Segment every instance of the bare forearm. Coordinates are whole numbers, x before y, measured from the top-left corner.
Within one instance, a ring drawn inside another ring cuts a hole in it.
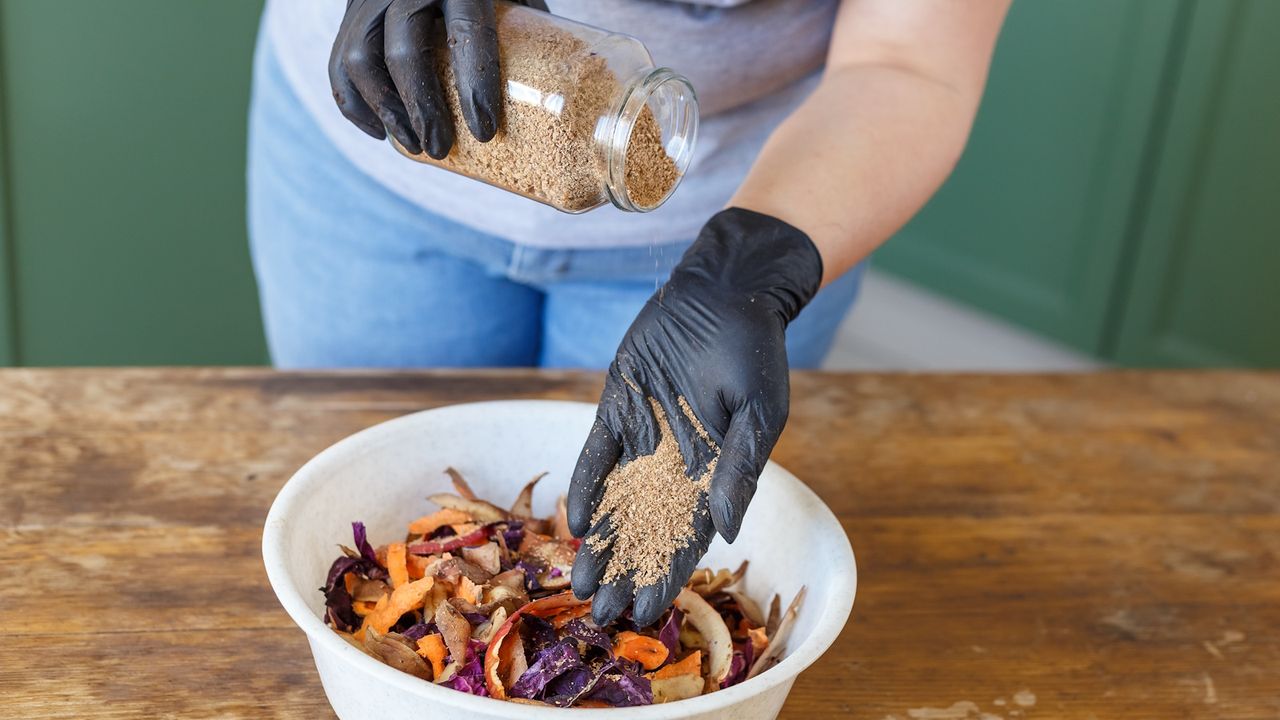
[[[912,217],[946,179],[963,149],[974,111],[969,101],[953,89],[891,66],[848,66],[828,75],[807,102],[775,131],[730,204],[773,215],[805,231],[817,245],[824,262],[824,284],[836,278],[873,251]]]
[[[952,171],[964,148],[982,94],[991,52],[1009,0],[975,0],[971,3],[937,2],[901,3],[896,0],[844,0],[826,76],[811,97],[774,132],[730,204],[773,215],[805,231],[816,244],[824,260],[824,284],[840,276],[901,228],[927,201]]]

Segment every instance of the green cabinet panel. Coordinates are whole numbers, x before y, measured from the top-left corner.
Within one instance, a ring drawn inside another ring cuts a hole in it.
[[[12,247],[8,225],[9,215],[5,200],[8,193],[8,183],[0,171],[0,367],[16,364],[16,335],[13,320],[16,312],[15,289],[13,284]],[[5,167],[2,143],[0,143],[0,169]],[[0,121],[0,139],[5,136],[2,120]],[[0,119],[4,116],[3,107],[0,103]]]
[[[1090,352],[1101,350],[1132,206],[1140,191],[1139,179],[1160,95],[1164,67],[1175,43],[1186,5],[1165,0],[1092,0],[1071,2],[1015,2],[999,42],[987,92],[966,153],[952,177],[923,211],[876,255],[877,265]]]
[[[1197,366],[1280,366],[1280,43],[1280,3],[1273,0],[1223,0],[1197,3],[1170,109],[1167,141],[1156,168],[1148,212],[1135,250],[1133,274],[1115,339],[1116,358],[1127,364]]]
[[[33,365],[104,364],[262,363],[266,359],[246,241],[244,202],[244,150],[252,49],[262,0],[5,0],[0,5],[0,66],[4,91],[7,204],[4,208],[10,278],[17,351],[9,360]]]

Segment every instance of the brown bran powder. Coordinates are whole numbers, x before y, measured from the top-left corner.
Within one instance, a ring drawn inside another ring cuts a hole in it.
[[[586,53],[587,43],[566,30],[524,14],[510,15],[511,8],[497,5],[500,61],[508,92],[504,92],[502,125],[494,138],[485,144],[475,139],[465,125],[447,52],[437,53],[437,65],[456,129],[455,144],[447,158],[437,161],[422,153],[415,158],[576,213],[604,203],[606,170],[595,140],[597,120],[607,114],[621,84],[601,56]],[[651,208],[663,200],[679,178],[679,171],[663,147],[660,128],[650,108],[644,107],[633,128],[626,150],[624,172],[627,194],[638,207]],[[512,85],[527,91],[510,93]]]
[[[630,575],[637,588],[657,584],[669,572],[675,552],[689,545],[695,535],[693,520],[700,499],[708,493],[715,460],[696,478],[689,477],[684,459],[664,411],[656,401],[650,399],[660,435],[654,454],[637,457],[613,469],[606,478],[604,494],[592,520],[593,525],[605,516],[610,516],[613,533],[608,539],[590,535],[586,543],[597,553],[612,545],[613,554],[606,566],[602,584]],[[682,396],[681,407],[701,437],[708,437]]]

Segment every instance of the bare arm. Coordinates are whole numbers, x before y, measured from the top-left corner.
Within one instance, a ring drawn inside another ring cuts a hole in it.
[[[923,206],[955,167],[966,142],[984,87],[995,41],[1011,0],[844,0],[840,8],[824,77],[815,92],[774,132],[730,204],[775,216],[805,231],[818,247],[824,266],[823,284],[840,276],[896,232]]]

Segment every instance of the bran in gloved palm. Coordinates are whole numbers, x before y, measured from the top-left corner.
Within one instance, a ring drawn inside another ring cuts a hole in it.
[[[718,213],[708,222],[663,287],[648,302],[626,334],[609,369],[596,419],[573,475],[568,500],[568,523],[575,536],[586,538],[574,563],[572,586],[579,599],[594,595],[593,616],[599,625],[611,621],[632,605],[632,619],[641,627],[656,621],[688,580],[717,531],[731,543],[736,538],[760,474],[786,422],[790,395],[784,330],[818,291],[823,273],[821,257],[807,234],[776,218],[736,207]]]

